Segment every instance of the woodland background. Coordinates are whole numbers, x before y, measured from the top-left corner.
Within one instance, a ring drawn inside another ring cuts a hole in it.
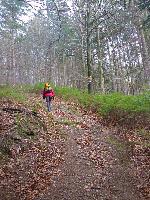
[[[88,92],[100,92],[104,93],[113,92],[122,92],[126,94],[137,94],[144,90],[149,88],[150,82],[149,78],[150,76],[150,0],[74,0],[70,1],[64,0],[0,0],[0,84],[33,84],[39,82],[49,81],[59,86],[63,86],[76,87],[80,89],[86,89],[88,84]]]

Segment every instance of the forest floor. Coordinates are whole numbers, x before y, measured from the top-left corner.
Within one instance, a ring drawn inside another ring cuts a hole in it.
[[[134,150],[131,142],[125,141],[120,133],[120,129],[103,123],[103,119],[90,111],[86,111],[78,105],[72,102],[66,102],[59,98],[57,98],[53,101],[52,112],[48,114],[44,107],[44,103],[38,95],[29,99],[29,104],[35,107],[35,111],[31,108],[5,101],[1,102],[2,106],[1,115],[3,120],[1,126],[2,126],[3,134],[0,145],[5,141],[3,132],[7,132],[7,143],[3,148],[7,154],[8,159],[3,159],[2,154],[0,173],[1,188],[0,200],[91,200],[144,200],[149,199],[150,195],[149,191],[150,187],[148,179],[150,174],[149,170],[150,168],[149,157],[150,155],[149,148],[142,149],[134,144]],[[20,135],[19,130],[23,128],[24,136]],[[30,120],[30,124],[27,128],[27,120]],[[12,139],[16,142],[12,144]],[[18,133],[16,136],[16,129]]]

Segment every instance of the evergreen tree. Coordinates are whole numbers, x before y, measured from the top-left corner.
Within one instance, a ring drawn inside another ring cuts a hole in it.
[[[150,1],[148,0],[139,0],[139,7],[141,10],[145,10],[146,14],[145,12],[144,26],[148,28],[150,28]]]

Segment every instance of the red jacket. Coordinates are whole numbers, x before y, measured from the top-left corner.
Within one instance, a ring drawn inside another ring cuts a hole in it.
[[[50,89],[46,90],[44,88],[43,93],[43,98],[45,98],[47,96],[54,97],[55,95],[54,91],[52,90],[54,89]]]

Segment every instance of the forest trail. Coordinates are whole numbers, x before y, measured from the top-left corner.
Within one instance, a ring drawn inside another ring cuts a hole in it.
[[[111,130],[104,126],[103,125],[96,115],[85,111],[73,103],[68,103],[56,98],[52,107],[52,115],[54,119],[61,127],[61,131],[65,139],[65,149],[64,162],[60,166],[61,174],[55,177],[53,184],[49,188],[47,193],[36,199],[39,200],[117,200],[145,200],[137,190],[136,185],[136,181],[133,177],[133,171],[126,153],[122,151],[121,154],[110,142],[113,137],[113,129]],[[43,103],[40,97],[36,100]]]
[[[145,200],[149,199],[149,152],[148,148],[138,152],[137,158],[135,158],[135,154],[131,156],[131,150],[129,144],[125,140],[121,138],[120,132],[114,127],[104,125],[103,120],[95,114],[90,111],[85,110],[75,103],[57,98],[53,101],[52,112],[48,113],[45,104],[40,95],[34,94],[24,103],[20,103],[6,99],[0,101],[0,165],[0,200],[116,200]]]

